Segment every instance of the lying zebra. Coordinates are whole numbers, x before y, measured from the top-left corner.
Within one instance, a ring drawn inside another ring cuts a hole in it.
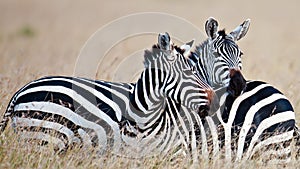
[[[209,115],[213,120],[207,121],[210,131],[210,135],[213,135],[213,150],[217,153],[221,147],[225,149],[225,157],[230,161],[232,154],[238,162],[243,156],[246,160],[258,153],[263,154],[265,149],[271,150],[266,153],[270,156],[276,156],[277,159],[289,160],[291,153],[291,142],[294,135],[299,135],[299,131],[295,123],[295,114],[292,106],[289,100],[278,90],[274,87],[261,81],[246,81],[241,73],[242,66],[241,57],[242,53],[238,46],[235,42],[245,36],[248,30],[251,20],[247,20],[227,35],[224,30],[218,31],[218,22],[213,18],[209,18],[204,27],[209,38],[200,45],[196,47],[196,51],[191,53],[189,62],[198,75],[206,81],[216,91],[217,101],[220,105],[216,107],[218,111],[211,111]],[[265,154],[260,157],[268,159]],[[221,131],[216,130],[221,128]],[[298,136],[298,143],[300,145]]]
[[[71,145],[77,143],[81,144],[85,147],[95,146],[101,153],[110,150],[114,153],[126,155],[130,157],[139,157],[148,155],[165,154],[180,146],[192,152],[194,160],[197,160],[196,136],[194,130],[198,127],[201,120],[198,114],[208,111],[211,100],[212,88],[194,74],[179,48],[173,45],[168,34],[159,34],[158,45],[153,46],[151,51],[146,50],[144,57],[145,69],[135,84],[98,81],[74,77],[46,77],[30,82],[18,91],[12,98],[1,123],[1,132],[5,129],[9,119],[12,119],[12,126],[22,138],[27,139],[40,140],[45,143],[51,142],[60,150],[66,149]]]
[[[94,131],[89,128],[84,128],[77,127],[78,124],[69,124],[69,118],[74,114],[81,112],[86,112],[90,113],[89,110],[82,109],[81,106],[82,102],[78,103],[74,102],[72,106],[72,99],[56,95],[56,102],[67,107],[73,111],[69,111],[71,116],[63,120],[65,122],[57,126],[57,128],[52,127],[52,123],[48,123],[47,127],[43,127],[49,130],[49,126],[54,130],[67,124],[66,131],[69,128],[68,132],[70,133],[68,139],[64,140],[73,140],[66,143],[59,142],[60,147],[65,148],[71,142],[81,142],[86,145],[100,146],[100,149],[108,149],[105,147],[101,147],[108,145],[107,147],[114,146],[115,142],[119,143],[117,148],[113,148],[113,152],[118,152],[121,150],[126,151],[126,147],[130,147],[129,153],[135,153],[141,156],[157,150],[157,153],[162,152],[169,152],[172,147],[181,146],[187,150],[191,150],[193,156],[193,160],[197,160],[197,151],[199,147],[203,156],[204,157],[208,157],[211,149],[210,145],[212,142],[213,150],[213,155],[219,154],[221,148],[225,148],[225,156],[227,159],[231,159],[232,150],[231,143],[234,143],[233,137],[239,132],[235,128],[236,126],[232,123],[228,123],[225,125],[226,120],[236,118],[231,116],[226,117],[226,113],[232,114],[230,110],[235,110],[231,107],[238,102],[234,99],[226,99],[232,96],[227,94],[236,92],[233,96],[239,95],[241,91],[246,91],[246,89],[242,83],[242,87],[238,85],[234,86],[233,84],[240,82],[240,78],[232,78],[230,82],[228,80],[224,83],[229,85],[228,93],[217,95],[215,96],[220,96],[220,109],[218,106],[216,114],[212,109],[209,114],[207,111],[208,103],[213,102],[210,87],[202,79],[201,84],[205,86],[205,90],[206,104],[200,106],[200,111],[195,110],[194,106],[189,106],[190,102],[186,100],[184,101],[175,97],[176,89],[175,91],[170,88],[170,92],[165,99],[163,104],[157,104],[161,106],[155,106],[156,102],[161,103],[156,99],[155,93],[152,98],[148,98],[148,94],[152,93],[157,90],[150,91],[145,89],[147,95],[137,95],[140,98],[139,103],[132,107],[140,107],[137,105],[149,105],[147,101],[151,100],[154,104],[151,106],[158,108],[165,106],[164,112],[162,111],[159,116],[149,116],[148,121],[142,129],[140,122],[136,124],[137,120],[131,120],[134,118],[143,121],[146,118],[138,116],[135,114],[122,114],[120,126],[122,126],[120,130],[122,134],[122,145],[114,139],[119,137],[108,138],[104,141],[99,142],[98,137],[99,133],[93,135]],[[77,88],[78,92],[80,88],[79,84],[83,83],[84,85],[89,84],[92,86],[96,85],[96,89],[108,88],[112,87],[115,91],[125,90],[126,96],[130,94],[137,96],[133,93],[133,89],[136,84],[121,84],[121,86],[114,86],[116,83],[108,83],[106,87],[102,86],[96,82],[84,79],[72,79],[71,87],[73,85]],[[173,49],[177,47],[159,45],[151,50],[160,48],[169,51],[169,53],[178,53],[183,54],[183,52],[178,49]],[[103,125],[102,118],[95,117],[102,120],[96,122],[94,117],[90,117],[86,115],[77,122],[79,122],[87,120],[87,122],[92,121]],[[118,121],[120,116],[115,115],[110,108],[106,114],[112,119]],[[159,39],[160,42],[169,42],[170,46],[170,39],[168,35],[166,35]],[[32,124],[32,122],[24,121],[26,126],[34,125],[39,129],[42,123],[38,123]],[[19,106],[14,106],[14,110],[26,111],[30,110],[37,111],[29,107],[21,109],[15,109]],[[39,130],[42,137],[44,139],[51,138],[44,134],[46,130]],[[152,80],[152,83],[145,83],[142,87],[143,91],[145,87],[153,85],[154,82],[161,82]],[[39,113],[36,118],[42,118],[47,117],[46,113]],[[241,29],[236,29],[234,33],[241,38]],[[22,115],[13,114],[14,119],[20,120]],[[51,96],[47,94],[48,100],[55,102],[55,97],[51,98]],[[107,98],[113,98],[114,102],[118,97],[114,95]],[[188,68],[189,66],[185,64],[186,60],[182,59],[184,66]],[[5,115],[11,116],[12,111],[8,111]],[[145,61],[146,65],[149,62],[146,56]],[[95,96],[91,95],[84,98],[92,98]],[[68,133],[61,130],[57,134],[64,132],[63,134]],[[22,125],[22,123],[17,123],[15,120],[14,124]],[[107,137],[106,132],[100,133]],[[146,145],[148,149],[140,148]],[[112,108],[118,109],[118,107],[114,105]],[[46,81],[51,81],[54,79],[46,79]],[[223,89],[227,89],[227,85],[221,89]],[[206,78],[208,77],[200,76],[200,78]],[[65,83],[64,78],[60,80]],[[25,138],[29,132],[24,134]],[[73,129],[72,126],[76,126],[77,128]],[[196,69],[199,69],[199,65],[197,65]],[[178,104],[179,100],[183,104]],[[57,123],[57,118],[53,120]],[[237,155],[237,159],[242,155]],[[229,41],[225,41],[219,44],[221,44]],[[222,60],[217,60],[221,63],[222,63]],[[14,105],[19,103],[15,101]],[[143,110],[149,107],[145,106]],[[29,127],[30,130],[35,127]],[[88,101],[91,101],[93,104],[93,99]],[[96,99],[94,103],[98,103]],[[143,116],[147,117],[147,113]],[[222,112],[221,117],[219,112]],[[44,78],[40,80],[43,82]],[[223,35],[226,36],[224,31]],[[235,44],[234,42],[229,45]],[[240,52],[236,53],[240,55]],[[180,90],[176,91],[180,93]],[[237,103],[243,106],[243,104]],[[225,134],[222,132],[225,131]],[[165,84],[167,84],[166,80]],[[84,92],[80,94],[86,93]],[[96,105],[100,107],[100,105]],[[105,109],[105,105],[103,105]],[[48,117],[52,117],[48,115]],[[6,122],[2,124],[6,124]],[[59,140],[57,140],[58,144]]]

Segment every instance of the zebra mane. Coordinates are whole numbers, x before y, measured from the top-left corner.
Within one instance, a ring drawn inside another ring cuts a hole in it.
[[[206,40],[200,44],[196,46],[196,48],[194,52],[190,52],[192,53],[188,56],[188,63],[189,63],[191,67],[197,67],[197,64],[200,59],[201,53],[204,47],[207,46],[208,42],[209,44],[209,40],[208,39]]]
[[[174,44],[174,48],[179,54],[183,55],[185,51],[186,50],[182,49],[179,47],[175,45]]]
[[[196,67],[197,65],[197,61],[198,63],[201,58],[201,54],[203,49],[208,45],[209,41],[209,39],[206,39],[205,41],[200,44],[196,46],[196,48],[195,52],[190,52],[192,53],[188,56],[188,60],[191,67]],[[218,35],[222,37],[223,38],[225,38],[227,35],[225,29],[223,29],[218,31]]]
[[[150,63],[152,63],[159,57],[165,54],[167,52],[165,51],[160,49],[158,45],[156,44],[153,45],[151,50],[146,49],[144,52],[144,67],[147,68],[149,67]],[[183,54],[185,51],[179,47],[175,45],[172,45],[171,50],[175,49],[179,54],[183,55]]]
[[[152,46],[152,50],[150,50],[146,49],[144,52],[144,67],[147,68],[149,67],[150,63],[154,62],[154,60],[158,58],[160,54],[161,50],[159,48],[157,44],[156,44]]]
[[[218,35],[223,37],[223,38],[227,35],[225,29],[220,30],[218,31]]]

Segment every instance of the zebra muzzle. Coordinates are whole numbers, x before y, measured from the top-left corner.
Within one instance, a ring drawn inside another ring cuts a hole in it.
[[[236,69],[230,69],[230,77],[229,86],[227,88],[227,92],[234,97],[237,97],[242,94],[244,90],[245,90],[247,86],[246,81],[242,74],[240,70]]]
[[[219,105],[219,100],[215,92],[213,91],[215,90],[208,90],[204,91],[207,93],[207,98],[208,102],[207,105],[204,105],[200,106],[198,113],[201,118],[205,118],[204,117],[212,115],[212,113],[216,111],[218,109]]]

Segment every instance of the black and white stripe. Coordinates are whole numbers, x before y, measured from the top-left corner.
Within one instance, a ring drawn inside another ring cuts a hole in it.
[[[241,95],[237,97],[223,90],[227,88],[219,88],[216,92],[219,97],[221,105],[216,113],[220,122],[220,126],[225,130],[221,140],[224,140],[224,146],[226,157],[231,160],[231,155],[234,155],[235,160],[248,159],[253,157],[253,155],[257,154],[269,161],[270,156],[276,157],[276,159],[284,159],[284,161],[288,160],[291,154],[290,144],[293,138],[295,123],[295,114],[292,106],[288,99],[279,91],[269,84],[259,81],[247,81],[246,86]]]
[[[248,19],[229,34],[226,34],[224,30],[218,31],[218,23],[214,18],[209,18],[205,26],[207,34],[209,38],[202,44],[198,46],[195,53],[191,53],[190,62],[199,76],[204,79],[215,89],[216,95],[215,99],[218,105],[216,106],[217,110],[212,109],[207,118],[211,118],[214,120],[206,121],[206,129],[210,131],[208,136],[212,137],[214,154],[218,153],[220,148],[225,149],[225,158],[231,160],[233,155],[235,160],[248,159],[253,157],[255,153],[267,153],[268,156],[264,155],[260,156],[267,160],[269,156],[273,155],[278,159],[282,159],[287,162],[291,153],[290,144],[296,128],[295,121],[295,114],[292,106],[289,100],[279,91],[275,87],[260,81],[246,81],[240,72],[242,68],[241,57],[242,52],[235,42],[244,36],[247,32],[250,23]]]
[[[159,44],[153,46],[151,51],[145,51],[145,68],[136,84],[106,82],[74,77],[47,77],[31,82],[18,91],[13,97],[8,107],[1,124],[1,130],[4,130],[9,118],[12,118],[12,124],[24,139],[35,139],[54,143],[60,149],[65,149],[74,143],[81,143],[84,147],[97,146],[101,152],[111,150],[115,153],[127,152],[123,154],[139,157],[156,153],[168,152],[176,147],[181,146],[192,151],[195,160],[197,155],[196,143],[195,126],[194,122],[200,120],[198,114],[199,110],[208,110],[211,88],[192,73],[189,65],[178,49],[172,45],[168,34],[159,34]]]
[[[226,86],[229,84],[229,79],[230,69],[241,69],[242,65],[241,58],[242,52],[238,46],[235,42],[245,36],[248,30],[250,25],[250,21],[249,19],[245,21],[239,26],[234,30],[228,34],[225,33],[225,30],[218,31],[218,22],[213,18],[209,18],[205,25],[206,32],[208,36],[208,39],[198,46],[196,48],[195,52],[191,52],[189,59],[190,63],[193,65],[195,70],[213,87]]]

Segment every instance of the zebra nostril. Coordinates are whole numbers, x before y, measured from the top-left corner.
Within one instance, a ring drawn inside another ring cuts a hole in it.
[[[240,70],[236,69],[230,69],[230,76],[229,87],[228,85],[227,91],[232,95],[236,97],[240,95],[246,87],[246,81],[243,76]]]
[[[229,76],[231,79],[234,75],[235,77],[236,72],[237,73],[241,74],[240,70],[236,68],[232,68],[230,69],[229,70]]]

